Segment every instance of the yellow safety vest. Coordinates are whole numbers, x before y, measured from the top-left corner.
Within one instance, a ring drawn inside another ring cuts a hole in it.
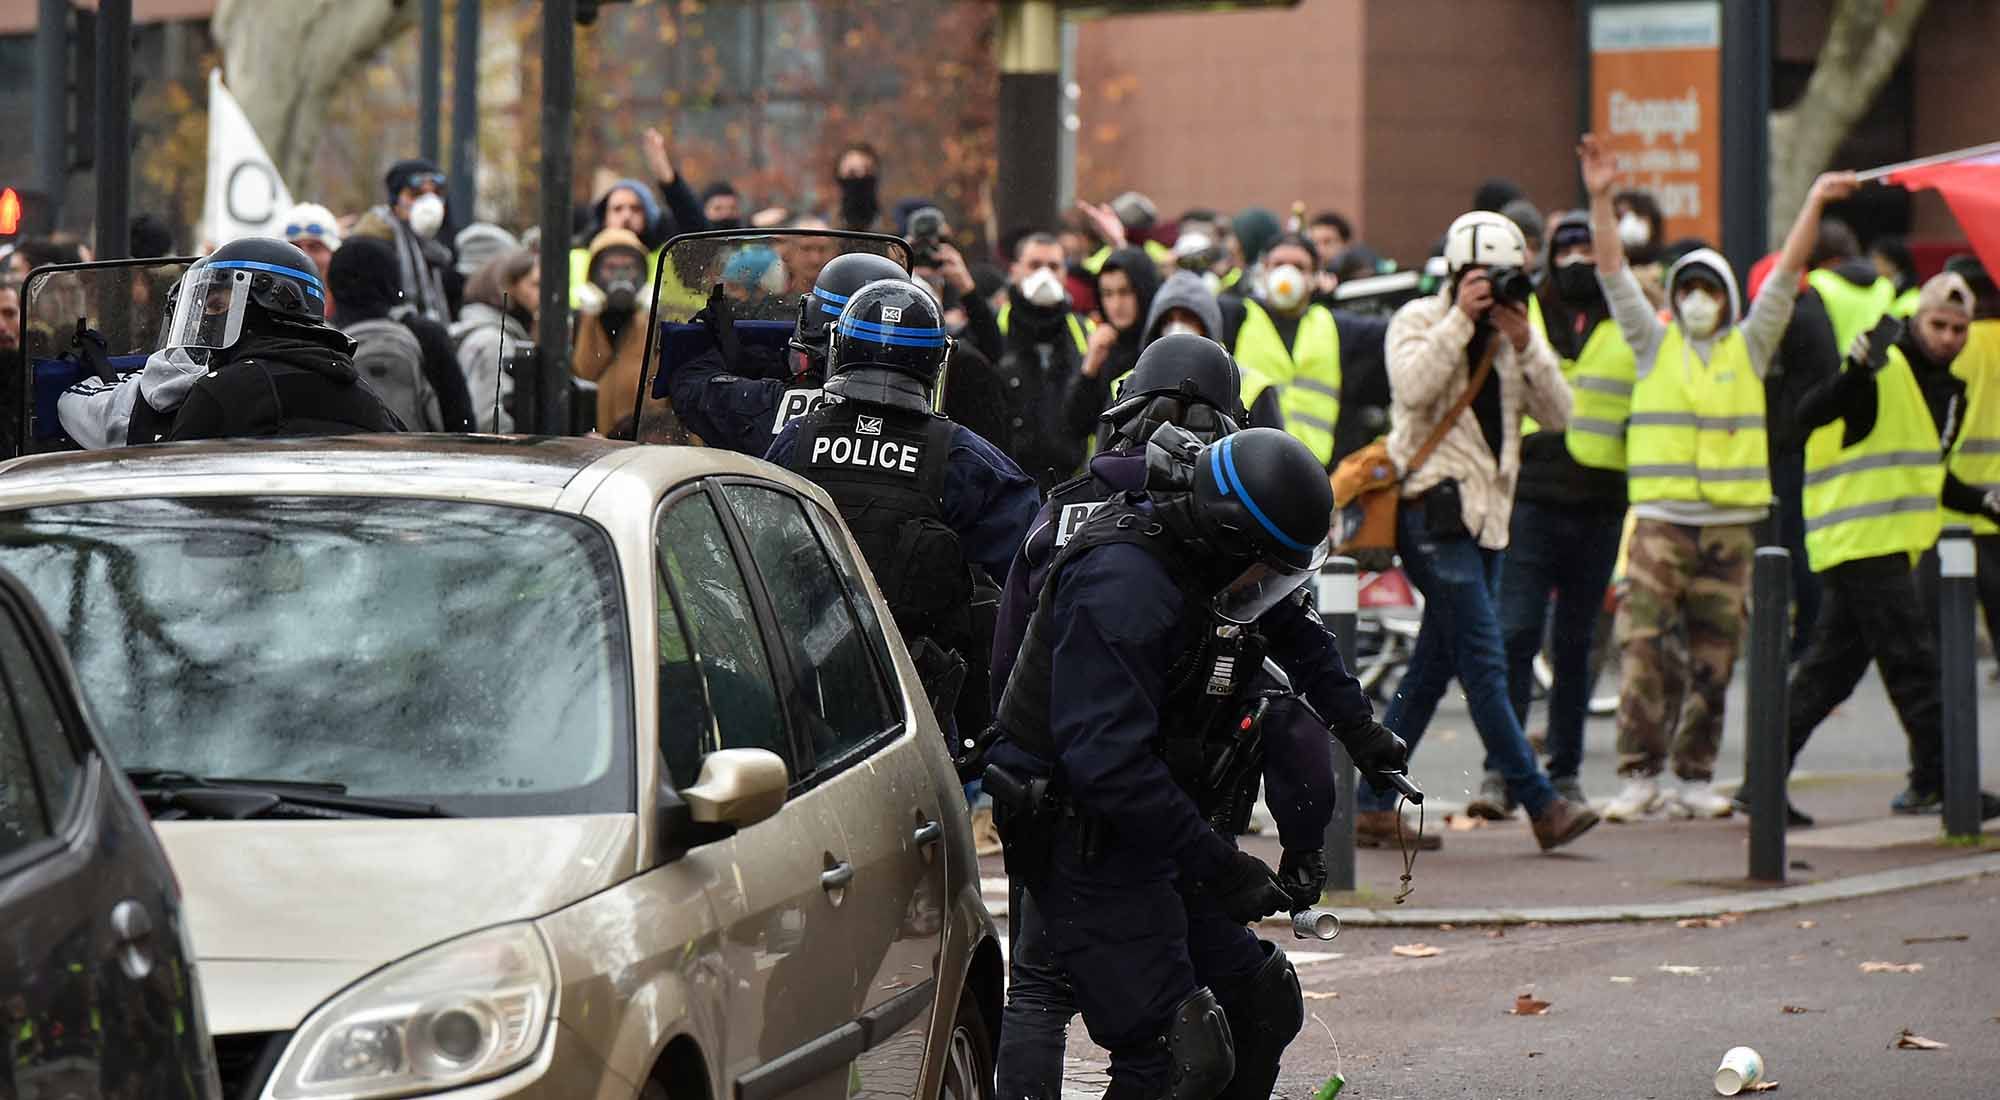
[[[1071,313],[1066,316],[1068,324],[1077,352],[1081,355],[1088,353],[1088,332],[1093,326],[1090,322],[1076,314]],[[1003,336],[1007,334],[1009,330],[1011,311],[1011,303],[1001,306],[997,316],[997,324]]]
[[[705,293],[699,293],[680,284],[677,274],[670,270],[665,273],[665,281],[659,288],[659,301],[668,313],[680,312],[690,316],[706,303]],[[588,279],[590,254],[587,248],[574,248],[569,252],[570,270],[570,305],[572,310],[579,308],[578,291]],[[665,249],[664,244],[647,255],[646,277],[649,283],[654,280],[659,269],[660,258]],[[650,306],[651,302],[641,303]]]
[[[1917,309],[1920,295],[1920,288],[1913,286],[1899,294],[1894,300],[1889,310],[1890,315],[1900,318],[1908,318],[1913,316]]]
[[[1244,408],[1249,409],[1266,386],[1276,387],[1286,431],[1307,445],[1324,465],[1332,461],[1341,384],[1339,331],[1332,313],[1324,305],[1311,305],[1300,319],[1292,348],[1286,349],[1269,314],[1256,302],[1245,300],[1245,317],[1239,329],[1233,351],[1242,375]]]
[[[1844,356],[1856,336],[1871,329],[1889,311],[1895,300],[1894,286],[1890,281],[1879,277],[1867,287],[1857,286],[1829,269],[1817,269],[1807,275],[1808,283],[1817,291],[1825,305],[1833,327],[1837,350]]]
[[[1967,386],[1962,422],[1947,462],[1950,472],[1967,484],[1984,491],[2000,488],[2000,318],[1973,321],[1966,345],[1951,365],[1951,371]],[[1948,511],[1943,522],[1958,524],[1969,523],[1976,534],[2000,534],[2000,528],[1987,518]]]
[[[1812,569],[1819,573],[1845,562],[1903,552],[1916,557],[1936,542],[1943,522],[1938,502],[1945,474],[1939,433],[1909,365],[1899,349],[1891,348],[1885,366],[1876,374],[1877,416],[1871,432],[1852,447],[1842,447],[1846,425],[1840,420],[1818,427],[1807,440],[1803,504],[1806,545]]]
[[[1560,359],[1561,368],[1572,393],[1572,410],[1565,436],[1566,448],[1574,460],[1583,466],[1623,472],[1626,468],[1625,422],[1630,412],[1637,360],[1615,323],[1608,318],[1597,323],[1576,359]],[[1546,341],[1547,332],[1538,299],[1530,298],[1530,322]],[[1524,415],[1521,429],[1523,437],[1541,429],[1532,418]]]
[[[1654,501],[1700,502],[1724,508],[1767,508],[1771,495],[1768,466],[1763,382],[1756,375],[1741,329],[1732,328],[1714,347],[1706,364],[1688,347],[1678,322],[1670,324],[1650,372],[1634,384],[1626,443],[1629,461],[1629,497],[1634,506]]]
[[[1171,271],[1174,266],[1174,256],[1170,247],[1150,239],[1143,242],[1141,246],[1148,257],[1163,271]],[[1083,268],[1092,275],[1098,274],[1114,250],[1109,246],[1103,246],[1084,261]]]

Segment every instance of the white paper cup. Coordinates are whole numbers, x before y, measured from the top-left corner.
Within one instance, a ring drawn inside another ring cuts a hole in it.
[[[1764,1069],[1762,1058],[1755,1050],[1746,1046],[1738,1046],[1728,1050],[1714,1074],[1714,1086],[1717,1093],[1723,1096],[1734,1096],[1762,1080]]]

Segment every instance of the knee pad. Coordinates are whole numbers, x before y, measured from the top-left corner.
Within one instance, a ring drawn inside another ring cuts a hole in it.
[[[1282,1053],[1302,1028],[1304,1017],[1303,1000],[1295,969],[1281,949],[1265,941],[1269,954],[1263,965],[1233,991],[1226,1007],[1234,1042],[1236,1070],[1221,1096],[1223,1100],[1268,1100],[1277,1079]]]
[[[1201,986],[1176,1005],[1165,1039],[1171,1063],[1171,1078],[1166,1100],[1210,1100],[1220,1094],[1235,1073],[1234,1047],[1227,1016],[1212,992]]]

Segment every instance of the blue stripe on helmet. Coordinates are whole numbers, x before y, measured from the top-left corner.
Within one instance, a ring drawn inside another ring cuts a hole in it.
[[[823,313],[838,317],[843,311],[840,307],[822,302],[820,308]]]
[[[843,305],[849,301],[849,297],[815,286],[811,292],[814,296],[837,305]]]
[[[941,330],[914,330],[916,334],[928,331],[937,335],[924,335],[894,332],[871,332],[861,330],[853,320],[842,320],[836,327],[837,333],[875,342],[897,346],[940,348],[946,346],[947,341]]]
[[[244,269],[261,271],[284,275],[304,281],[308,292],[317,297],[321,297],[321,284],[317,275],[288,267],[247,260],[225,260],[212,262],[206,266],[215,269]]]
[[[1282,545],[1293,550],[1303,552],[1309,551],[1311,547],[1292,538],[1279,529],[1265,514],[1248,493],[1236,471],[1233,458],[1234,437],[1226,437],[1216,449],[1220,455],[1212,455],[1212,467],[1219,456],[1222,469],[1228,474],[1228,484],[1240,498],[1249,512],[1267,532]]]
[[[859,318],[855,318],[848,322],[865,331],[872,331],[887,334],[892,333],[913,336],[946,336],[945,329],[938,327],[921,327],[892,324],[887,325]]]

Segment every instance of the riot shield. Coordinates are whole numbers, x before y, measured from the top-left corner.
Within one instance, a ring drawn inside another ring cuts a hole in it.
[[[719,342],[735,344],[730,353],[782,353],[794,330],[801,306],[823,267],[836,256],[860,251],[889,257],[908,271],[910,248],[901,238],[880,234],[811,229],[713,230],[674,237],[661,251],[654,275],[648,338],[632,438],[645,443],[698,444],[673,411],[669,386],[676,370],[717,349]],[[720,325],[709,305],[715,297],[728,315],[728,325]]]
[[[64,391],[89,376],[110,382],[139,370],[158,345],[171,290],[195,257],[107,261],[42,267],[30,272],[22,288],[23,352],[20,381],[20,409],[10,411],[16,453],[29,454],[76,448],[57,418],[57,400]]]

